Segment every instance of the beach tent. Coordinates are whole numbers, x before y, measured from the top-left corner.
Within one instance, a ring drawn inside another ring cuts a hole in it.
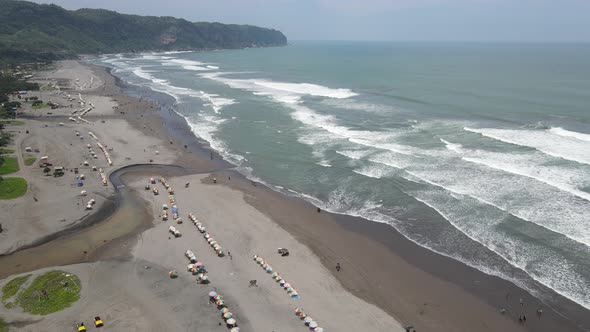
[[[77,179],[77,184],[79,187],[83,186],[83,181],[81,179]]]
[[[226,323],[229,328],[234,327],[235,327],[236,323],[236,320],[233,318],[231,318],[227,320]]]

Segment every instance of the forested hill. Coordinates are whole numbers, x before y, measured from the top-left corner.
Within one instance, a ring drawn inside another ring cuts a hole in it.
[[[254,47],[286,45],[287,39],[280,31],[248,25],[239,25],[215,23],[194,23],[180,18],[128,15],[101,9],[84,9],[70,11],[56,5],[43,5],[24,1],[0,0],[0,57],[7,58],[24,57],[32,60],[58,58],[84,53],[108,53],[156,50],[205,49]],[[192,11],[203,10],[195,4],[195,8],[186,8]]]

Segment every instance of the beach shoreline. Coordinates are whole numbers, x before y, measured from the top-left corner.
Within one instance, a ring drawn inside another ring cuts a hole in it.
[[[454,328],[460,331],[476,327],[480,328],[493,321],[507,319],[516,323],[512,326],[515,330],[552,331],[556,329],[587,330],[590,325],[586,309],[554,292],[553,296],[560,299],[565,311],[573,315],[569,317],[565,317],[548,307],[538,299],[511,282],[495,276],[485,274],[463,263],[424,248],[409,240],[391,226],[367,220],[363,218],[331,213],[322,211],[322,216],[329,216],[323,223],[330,222],[332,227],[321,235],[333,234],[336,230],[343,231],[332,236],[329,246],[338,242],[338,237],[344,233],[354,234],[354,241],[358,241],[361,248],[378,241],[381,246],[367,256],[376,256],[387,251],[389,257],[405,267],[411,269],[416,273],[406,279],[410,284],[413,279],[427,278],[430,285],[438,284],[430,289],[432,293],[436,293],[439,287],[447,287],[446,295],[439,294],[439,302],[430,307],[450,305],[448,298],[456,298],[455,292],[465,293],[467,298],[460,308],[451,309],[455,313],[441,312],[424,327],[432,329],[440,327],[441,321],[446,321],[450,332]],[[286,195],[264,185],[248,179],[237,171],[228,169],[226,173],[230,174],[232,180],[224,184],[247,193],[249,197],[263,198],[248,201],[292,234],[303,233],[295,229],[304,225],[308,234],[315,234],[319,225],[313,224],[316,206],[300,198]],[[417,305],[410,309],[406,305],[390,300],[396,295],[372,291],[366,287],[359,287],[363,282],[357,279],[343,278],[341,274],[335,274],[349,291],[382,308],[395,317],[409,324],[424,319],[424,303],[429,303],[428,296],[417,304],[414,295],[424,291],[424,287],[416,285],[414,289],[408,289],[402,282],[397,291],[405,293],[405,298]],[[183,117],[175,113],[162,109],[159,114],[163,120],[160,129],[183,145],[188,144],[191,152],[201,158],[209,159],[210,152],[214,155],[213,161],[222,167],[234,167],[230,163],[223,160],[221,156],[209,147],[207,143],[196,138]],[[311,212],[312,221],[306,222],[307,218],[299,218],[303,225],[297,224],[287,218],[281,218],[282,209],[274,210],[266,201],[286,200],[298,206],[297,211]],[[322,236],[310,237],[301,236],[300,240],[310,247],[322,260],[325,266],[333,269],[337,260],[322,252],[322,247],[313,245],[327,238]],[[543,320],[539,323],[518,324],[518,317],[521,311],[519,302],[521,298],[527,305],[526,315],[537,317],[535,313],[538,309],[543,310]],[[460,321],[471,320],[472,315],[464,313],[472,311],[476,303],[485,306],[476,311],[486,312],[485,318],[479,317],[462,327]],[[396,269],[392,268],[365,284],[369,285],[395,276]],[[130,91],[138,91],[137,87],[116,79],[118,83]],[[142,87],[145,98],[162,94]],[[349,255],[354,251],[346,246],[339,246]],[[179,158],[177,164],[190,167],[190,164]],[[372,268],[377,271],[382,265],[373,263]],[[507,310],[507,315],[499,314],[502,308]],[[355,262],[365,258],[357,256]],[[171,102],[164,107],[172,107]],[[224,179],[225,175],[217,178]]]
[[[105,88],[94,92],[114,98],[120,104],[131,98],[144,97],[154,105],[155,109],[131,112],[118,115],[135,129],[147,136],[157,137],[160,141],[169,142],[175,159],[170,163],[188,168],[212,171],[210,176],[201,180],[205,186],[211,186],[213,176],[219,186],[226,186],[243,194],[245,201],[289,233],[299,242],[311,249],[327,270],[353,295],[380,308],[404,325],[414,325],[417,330],[466,331],[566,331],[586,330],[590,323],[585,315],[586,310],[565,299],[562,301],[569,317],[562,317],[523,290],[505,280],[485,274],[466,265],[423,248],[405,238],[392,227],[360,218],[317,211],[311,203],[298,198],[286,196],[241,175],[202,142],[196,139],[181,116],[169,111],[170,105],[158,104],[156,93],[136,89],[112,76],[105,79]],[[90,253],[83,261],[99,261],[112,258],[116,242]],[[527,323],[519,325],[518,316],[521,311],[519,301],[521,297],[526,305]],[[102,72],[109,75],[107,68],[85,64],[98,75]],[[138,238],[136,234],[128,238],[127,249]],[[543,308],[543,317],[536,318],[535,311]],[[334,271],[335,263],[341,263],[342,271]],[[506,314],[500,314],[500,308],[508,309]],[[116,83],[123,93],[116,92]],[[124,97],[125,91],[132,96]]]

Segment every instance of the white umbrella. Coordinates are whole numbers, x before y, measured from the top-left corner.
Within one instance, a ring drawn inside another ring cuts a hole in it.
[[[236,320],[233,318],[231,318],[226,321],[227,325],[228,325],[232,326],[236,324]]]
[[[239,332],[240,330],[240,328],[239,327],[235,327],[231,329],[230,332]]]
[[[319,326],[318,325],[315,321],[312,321],[309,325],[310,328],[314,329]]]
[[[209,297],[213,297],[219,294],[216,293],[218,292],[212,291],[208,293]]]
[[[318,327],[314,329],[314,332],[324,332],[324,329],[320,327]]]
[[[310,317],[308,317],[304,319],[304,320],[305,325],[309,325],[312,321],[313,323],[313,319]]]

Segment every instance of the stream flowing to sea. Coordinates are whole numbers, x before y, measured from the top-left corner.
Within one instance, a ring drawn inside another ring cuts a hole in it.
[[[482,271],[511,281],[551,304],[550,289],[590,310],[590,92],[590,45],[555,45],[332,42],[295,42],[287,47],[203,52],[181,52],[105,55],[91,62],[112,68],[112,73],[128,83],[149,88],[175,97],[174,110],[184,117],[197,138],[206,142],[245,175],[288,195],[299,196],[324,209],[389,224],[417,244],[460,261]]]

